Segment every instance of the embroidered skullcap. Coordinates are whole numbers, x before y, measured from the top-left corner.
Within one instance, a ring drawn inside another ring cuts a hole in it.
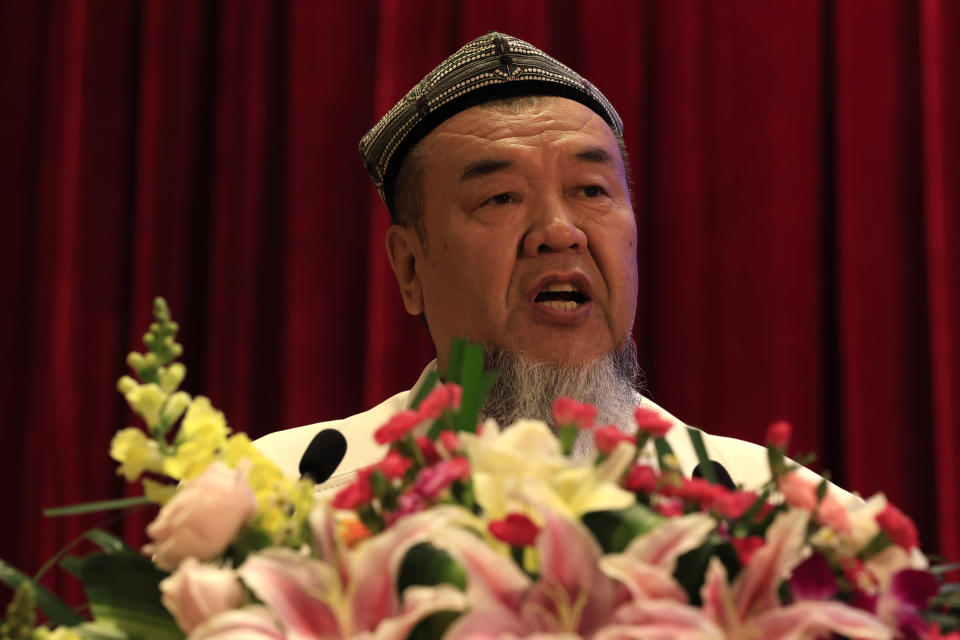
[[[622,121],[610,102],[587,80],[568,67],[527,42],[502,33],[491,32],[468,43],[445,60],[425,77],[384,116],[361,140],[359,146],[360,153],[380,195],[392,213],[395,182],[402,162],[408,152],[434,128],[458,112],[493,99],[525,95],[545,95],[565,97],[584,104],[602,117],[619,137],[623,132]]]

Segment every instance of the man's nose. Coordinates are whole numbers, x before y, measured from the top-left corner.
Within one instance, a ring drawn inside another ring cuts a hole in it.
[[[523,240],[523,252],[528,256],[533,257],[541,253],[558,252],[568,250],[584,251],[587,246],[587,237],[579,225],[576,217],[562,198],[544,199],[529,212],[532,218],[529,230]]]

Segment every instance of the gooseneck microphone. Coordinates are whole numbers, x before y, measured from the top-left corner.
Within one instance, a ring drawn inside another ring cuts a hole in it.
[[[335,429],[329,428],[319,432],[315,435],[306,449],[299,463],[299,471],[302,477],[308,478],[316,484],[326,481],[334,472],[345,456],[347,445],[345,437]]]
[[[736,490],[736,486],[727,470],[719,462],[711,460],[710,462],[713,468],[714,474],[719,484],[730,490]],[[693,470],[691,475],[695,478],[703,478],[704,476],[701,466],[698,464]]]

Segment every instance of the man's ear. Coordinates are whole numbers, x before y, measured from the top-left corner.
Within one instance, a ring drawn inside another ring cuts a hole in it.
[[[386,245],[387,255],[399,286],[405,308],[410,315],[420,315],[423,311],[423,302],[422,287],[419,274],[417,270],[417,262],[423,256],[421,240],[418,235],[413,229],[393,223],[386,232]]]

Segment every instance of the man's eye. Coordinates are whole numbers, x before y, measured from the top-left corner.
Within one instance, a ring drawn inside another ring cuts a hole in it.
[[[583,193],[586,197],[591,198],[595,198],[602,195],[606,193],[602,187],[595,185],[583,187]]]
[[[513,196],[509,193],[503,193],[492,197],[487,200],[484,204],[488,204],[503,205],[508,204],[513,201]]]

